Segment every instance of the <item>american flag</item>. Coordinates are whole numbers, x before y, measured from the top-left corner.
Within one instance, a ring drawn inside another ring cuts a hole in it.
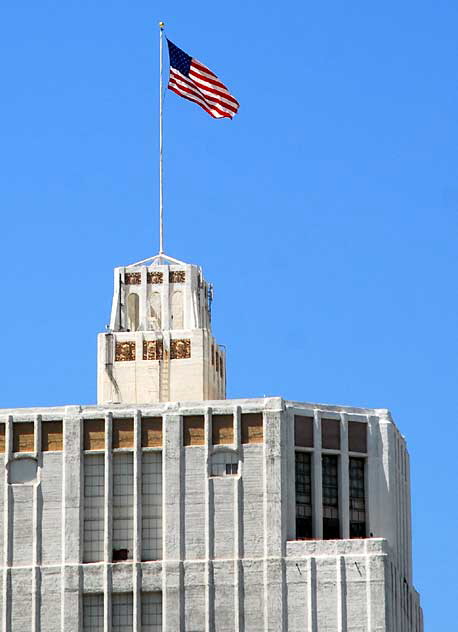
[[[183,97],[198,104],[214,118],[221,118],[228,117],[232,119],[237,112],[239,105],[238,101],[231,95],[226,87],[213,72],[200,62],[190,56],[167,39],[170,59],[170,72],[168,88]]]

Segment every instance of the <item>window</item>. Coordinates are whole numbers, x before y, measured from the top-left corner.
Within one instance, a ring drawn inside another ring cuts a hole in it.
[[[63,451],[63,428],[62,421],[50,421],[42,423],[42,451]]]
[[[128,331],[137,331],[139,328],[139,298],[138,294],[134,293],[129,293],[127,300],[127,309]]]
[[[204,415],[188,415],[183,417],[183,442],[184,446],[204,445]]]
[[[131,453],[115,453],[113,456],[113,487],[112,510],[112,522],[113,530],[112,535],[113,561],[120,561],[128,559],[132,559],[133,543],[133,454]]]
[[[314,421],[313,417],[294,415],[295,433],[295,445],[301,447],[313,447],[314,444],[313,439],[313,425]]]
[[[162,417],[152,417],[150,418],[142,418],[141,425],[141,443],[142,447],[162,447]]]
[[[95,562],[103,560],[104,554],[104,454],[97,454],[95,455],[85,455],[84,460],[84,519],[83,558],[84,562]]]
[[[133,597],[132,593],[122,593],[116,594],[115,592],[112,596],[112,632],[133,632]]]
[[[218,451],[211,456],[210,476],[232,476],[238,474],[238,456],[236,453],[227,451]]]
[[[322,418],[322,448],[327,449],[331,449],[340,450],[340,421],[332,419],[326,419]]]
[[[363,422],[351,422],[351,420],[348,424],[348,433],[349,451],[356,452],[367,453],[367,424]]]
[[[311,465],[311,454],[304,452],[296,452],[295,459],[295,476],[296,498],[296,539],[304,539],[313,537],[312,517],[312,488]]]
[[[142,555],[142,561],[162,559],[162,453],[158,451],[150,452],[149,451],[142,454]]]
[[[338,539],[340,536],[339,511],[338,476],[338,457],[334,455],[322,455],[322,477],[323,499],[323,539]]]
[[[133,419],[113,419],[112,440],[112,449],[125,448],[134,448],[134,428]]]
[[[141,632],[162,632],[162,596],[161,592],[151,593],[146,592],[141,594]]]
[[[234,439],[233,424],[233,415],[231,414],[212,415],[212,441],[213,445],[228,444],[232,444]]]
[[[26,423],[15,423],[13,426],[13,452],[34,452],[34,422],[28,422]]]
[[[83,594],[83,632],[104,632],[104,599],[103,594]]]
[[[349,493],[350,501],[350,538],[362,538],[366,537],[365,491],[365,460],[362,458],[356,458],[350,457],[349,462],[349,481],[350,489]]]
[[[84,422],[84,450],[105,450],[105,419],[92,419]]]
[[[241,417],[242,429],[242,437],[241,439],[243,444],[258,443],[263,443],[263,418],[262,413],[242,413]]]

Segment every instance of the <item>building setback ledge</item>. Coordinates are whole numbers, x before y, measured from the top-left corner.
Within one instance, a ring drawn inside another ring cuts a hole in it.
[[[297,558],[311,556],[361,555],[383,555],[391,553],[387,540],[382,538],[369,538],[365,539],[351,539],[329,540],[300,540],[288,541],[286,545],[286,557]]]

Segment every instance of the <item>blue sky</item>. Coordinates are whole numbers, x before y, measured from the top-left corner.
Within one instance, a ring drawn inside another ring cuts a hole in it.
[[[215,283],[214,324],[218,339],[227,346],[229,397],[278,395],[297,400],[390,408],[409,445],[412,473],[415,585],[421,593],[427,632],[448,631],[456,619],[458,521],[456,461],[457,427],[457,156],[458,136],[456,83],[458,3],[445,1],[287,3],[235,1],[226,6],[211,3],[121,2],[15,2],[4,0],[0,13],[0,66],[2,79],[0,176],[2,219],[0,258],[3,278],[1,309],[3,362],[0,366],[0,407],[94,403],[96,396],[96,335],[109,320],[113,268],[157,253],[158,19],[166,20],[169,38],[213,69],[242,103],[234,121],[215,121],[196,106],[169,92],[165,97],[165,244],[168,254],[203,266],[207,278]]]

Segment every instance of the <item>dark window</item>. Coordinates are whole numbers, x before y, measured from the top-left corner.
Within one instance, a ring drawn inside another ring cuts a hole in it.
[[[331,449],[340,450],[340,421],[331,419],[322,419],[322,448],[327,449]]]
[[[350,457],[349,462],[349,484],[350,488],[349,492],[350,500],[350,538],[361,538],[366,537],[366,523],[365,500],[365,460],[361,458],[356,458]]]
[[[322,455],[322,477],[323,499],[323,539],[338,539],[340,536],[339,511],[338,474],[338,457],[334,455]]]
[[[295,445],[301,447],[313,447],[313,417],[295,415],[294,419],[295,427]]]
[[[296,539],[305,539],[313,537],[312,520],[312,489],[311,466],[311,454],[303,452],[296,452],[295,463],[296,508]]]
[[[349,451],[354,452],[360,452],[364,453],[367,452],[367,424],[362,422],[351,422],[351,420],[348,424],[348,433]]]

